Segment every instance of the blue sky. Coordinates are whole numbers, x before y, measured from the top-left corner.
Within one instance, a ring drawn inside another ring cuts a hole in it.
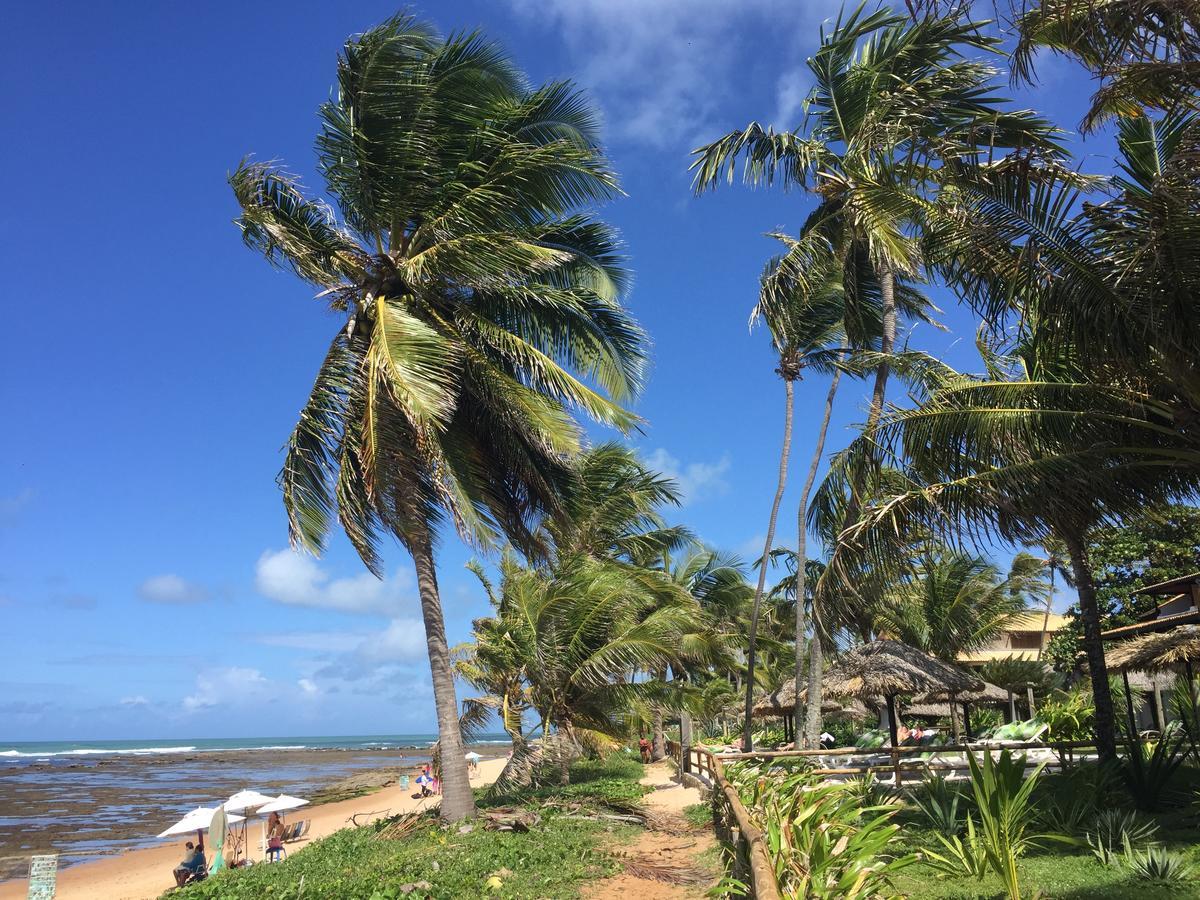
[[[0,74],[8,89],[2,158],[8,175],[0,225],[5,270],[3,403],[10,425],[0,464],[0,740],[429,732],[434,718],[410,561],[397,547],[389,554],[387,580],[374,580],[340,539],[320,561],[287,552],[286,524],[275,483],[282,446],[337,323],[296,279],[273,270],[241,245],[226,175],[244,154],[283,159],[312,186],[316,110],[333,85],[335,55],[345,38],[396,11],[390,3],[251,2],[190,7],[149,2],[20,4],[7,15]],[[479,27],[503,43],[534,80],[572,77],[594,95],[627,197],[604,209],[623,232],[637,280],[628,303],[654,338],[654,373],[637,409],[650,423],[636,443],[656,465],[680,478],[687,501],[679,516],[711,544],[750,556],[761,545],[777,461],[783,395],[764,334],[746,328],[760,269],[774,248],[767,231],[798,228],[810,204],[805,196],[737,187],[694,199],[687,170],[689,148],[753,119],[792,125],[807,84],[802,63],[837,4],[823,0],[496,0],[486,3],[443,2],[412,7],[445,30]],[[487,603],[463,564],[471,554],[449,535],[441,545],[441,578],[451,641],[461,640]],[[1041,88],[1017,95],[1068,128],[1079,122],[1090,86],[1082,72],[1051,59]],[[966,369],[976,366],[971,316],[935,290],[949,332],[918,328],[909,342]],[[799,386],[794,478],[801,476],[827,385],[818,377]],[[862,385],[843,388],[830,446],[842,446],[866,404]],[[1111,141],[1103,136],[1077,146],[1085,169],[1105,172]]]

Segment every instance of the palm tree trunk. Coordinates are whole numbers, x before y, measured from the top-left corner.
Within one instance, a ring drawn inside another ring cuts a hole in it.
[[[804,679],[804,660],[803,644],[807,628],[805,608],[805,598],[807,594],[806,559],[807,529],[806,518],[808,501],[822,457],[836,393],[842,373],[839,368],[834,373],[827,397],[813,455],[800,498],[798,509],[797,573],[796,600],[795,681],[796,692],[794,713],[795,725],[794,742],[800,741],[804,726],[799,699],[800,686]],[[803,746],[809,746],[806,739]]]
[[[409,547],[415,566],[427,642],[435,704],[438,719],[443,791],[441,805],[441,817],[448,821],[455,821],[475,815],[475,806],[459,726],[458,708],[432,549],[432,540],[427,528],[418,525],[419,533],[410,535]]]
[[[666,755],[664,727],[664,713],[661,705],[655,704],[653,708],[652,719],[652,761],[658,761],[664,759]],[[662,668],[654,676],[665,683],[667,676],[666,669]]]
[[[811,643],[805,735],[805,740],[811,747],[817,744],[822,728],[821,712],[823,665],[823,649],[819,638],[817,625],[822,624],[826,630],[829,623],[820,623],[820,590],[814,596],[814,639]],[[882,330],[880,348],[881,354],[890,354],[894,348],[897,325],[897,311],[895,301],[895,273],[889,265],[881,264],[876,268],[880,286],[882,309]],[[871,402],[863,433],[870,436],[876,428],[882,413],[891,366],[885,358],[877,367]],[[843,526],[848,528],[857,521],[861,507],[864,471],[856,474],[853,480],[850,498]],[[835,547],[833,553],[837,553],[839,548]]]
[[[1093,694],[1095,738],[1100,759],[1104,761],[1116,759],[1116,746],[1113,705],[1104,654],[1099,613],[1090,563],[1081,534],[1075,530],[1066,530],[1061,536],[1066,544],[1071,563],[1078,595],[1085,653],[1087,659]]]
[[[748,753],[753,749],[752,726],[752,713],[755,676],[757,628],[765,585],[770,552],[773,547],[778,511],[785,491],[792,433],[794,405],[794,381],[785,376],[785,418],[783,444],[781,450],[776,492],[773,500],[755,594],[753,600],[748,637],[744,722],[743,727],[743,750]]]
[[[1045,647],[1049,618],[1051,613],[1055,590],[1055,567],[1051,560],[1050,569],[1050,584],[1049,595],[1046,604],[1038,651],[1036,656],[1036,660],[1040,660]]]

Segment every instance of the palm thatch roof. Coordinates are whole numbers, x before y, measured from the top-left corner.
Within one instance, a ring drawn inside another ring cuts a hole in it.
[[[982,705],[1002,705],[1008,703],[1009,696],[1007,691],[995,685],[985,681],[979,689],[959,692],[954,695],[955,702]],[[944,689],[939,689],[914,697],[913,704],[908,707],[911,711],[913,705],[928,704],[945,704],[949,702],[951,691]]]
[[[826,693],[832,697],[854,697],[865,699],[942,690],[952,691],[956,693],[982,689],[983,682],[974,675],[936,659],[902,642],[891,640],[879,640],[851,649],[825,675],[824,684]]]
[[[1181,668],[1188,662],[1200,664],[1200,626],[1184,625],[1165,632],[1149,634],[1123,642],[1107,653],[1107,667],[1115,671],[1160,671]]]
[[[753,715],[757,717],[784,716],[793,714],[796,707],[796,681],[793,677],[772,692],[760,697],[752,709]],[[868,717],[869,711],[863,704],[857,701],[842,703],[827,697],[822,700],[821,710],[823,715],[829,717],[843,716],[847,718],[862,719]],[[807,689],[800,691],[800,702],[805,703],[807,699]]]

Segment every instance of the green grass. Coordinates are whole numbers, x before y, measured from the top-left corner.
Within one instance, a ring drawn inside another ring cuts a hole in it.
[[[702,826],[711,825],[713,820],[713,814],[711,805],[707,803],[691,804],[683,809],[684,819],[692,826]]]
[[[487,832],[478,825],[463,835],[456,826],[446,828],[427,815],[418,830],[396,840],[379,839],[377,827],[347,828],[302,849],[282,863],[223,873],[169,896],[183,900],[309,900],[322,897],[343,900],[390,900],[404,896],[401,886],[424,881],[431,886],[410,896],[452,898],[489,896],[507,898],[576,897],[583,883],[615,873],[617,865],[601,845],[613,836],[626,837],[633,829],[611,829],[606,823],[573,818],[570,812],[542,805],[541,800],[565,797],[584,805],[639,798],[645,790],[636,781],[642,774],[641,763],[616,756],[602,762],[583,761],[572,768],[572,785],[539,789],[521,797],[519,802],[537,809],[543,820],[527,833]],[[481,801],[482,806],[514,803],[515,797],[499,801]],[[499,875],[500,888],[487,887],[490,876]]]

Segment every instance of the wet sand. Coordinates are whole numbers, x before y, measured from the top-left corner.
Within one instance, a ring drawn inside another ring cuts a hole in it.
[[[182,859],[184,838],[163,842],[161,847],[125,850],[117,855],[74,866],[59,872],[57,898],[61,900],[152,900],[174,885],[171,869]],[[394,785],[366,796],[303,808],[292,815],[288,821],[304,818],[312,821],[308,838],[288,845],[288,853],[294,853],[312,841],[352,824],[351,817],[356,816],[360,825],[381,817],[435,806],[439,799],[413,800],[414,787],[403,790]],[[484,760],[472,777],[472,784],[477,787],[493,783],[507,761],[502,757]],[[0,883],[0,900],[24,900],[27,888],[25,878]],[[258,821],[252,821],[248,829],[249,857],[257,862],[261,860]]]

